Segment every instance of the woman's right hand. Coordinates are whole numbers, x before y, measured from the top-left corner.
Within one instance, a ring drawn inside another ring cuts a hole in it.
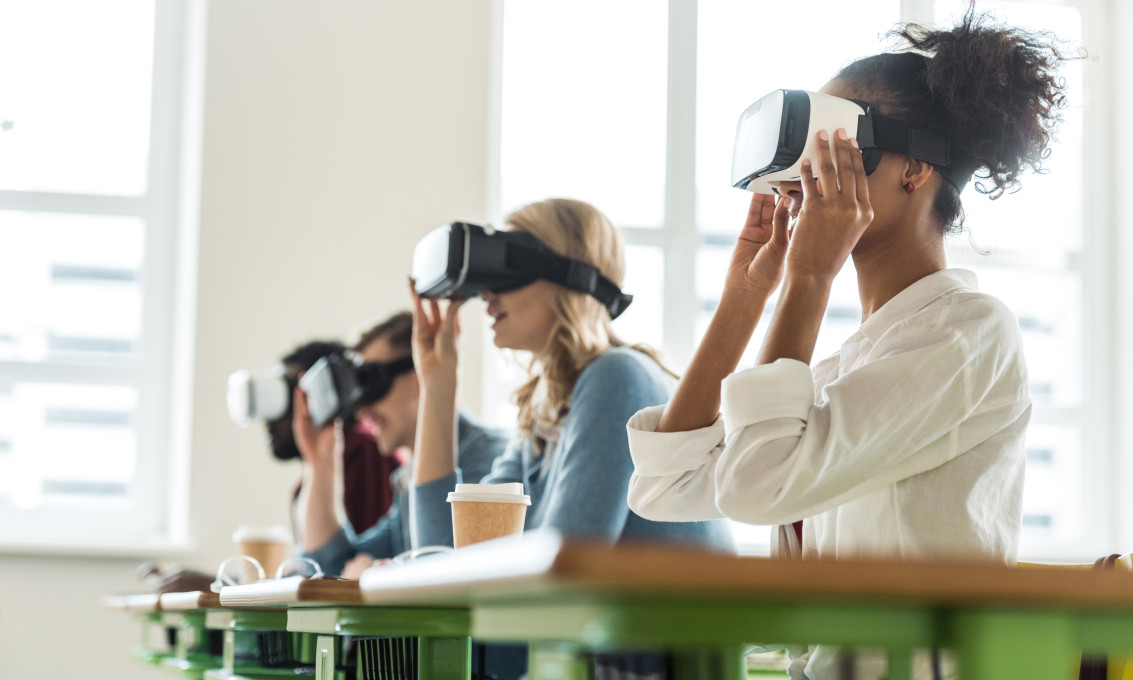
[[[788,228],[790,200],[762,194],[753,194],[747,218],[736,243],[725,281],[725,291],[750,292],[768,294],[778,286],[782,278],[788,243]]]
[[[458,341],[460,333],[459,310],[463,304],[464,300],[454,300],[446,304],[444,310],[436,300],[423,300],[416,292],[410,280],[410,292],[414,302],[413,315],[413,361],[419,377],[427,385],[436,385],[448,383],[455,385],[458,365]]]
[[[304,461],[316,468],[333,468],[336,452],[344,446],[344,438],[341,428],[342,424],[340,420],[319,428],[315,427],[311,418],[306,396],[301,388],[296,387],[293,396],[293,415],[292,426],[294,439]]]

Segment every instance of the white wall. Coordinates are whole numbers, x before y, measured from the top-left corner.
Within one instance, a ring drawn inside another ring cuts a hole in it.
[[[455,218],[486,219],[490,5],[489,1],[435,0],[409,2],[270,0],[224,0],[208,6],[196,320],[188,490],[191,549],[181,557],[186,564],[210,569],[230,552],[229,536],[238,523],[286,523],[289,493],[297,478],[297,467],[276,462],[268,455],[259,427],[241,431],[228,420],[224,403],[225,377],[236,368],[267,366],[297,343],[318,336],[348,336],[407,303],[406,279],[412,246],[426,230]],[[0,555],[0,674],[4,679],[53,677],[152,678],[164,675],[127,657],[138,628],[126,615],[99,611],[97,598],[116,589],[136,587],[131,572],[144,555],[117,558]],[[474,309],[464,318],[468,356],[479,357],[480,321]],[[463,384],[469,405],[475,408],[479,361],[469,361]]]

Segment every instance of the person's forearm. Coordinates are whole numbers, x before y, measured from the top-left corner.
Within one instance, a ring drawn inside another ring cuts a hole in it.
[[[299,541],[305,551],[312,551],[324,546],[341,528],[340,519],[336,510],[336,494],[335,471],[333,465],[304,463],[304,478],[298,502],[300,507],[299,516],[303,518],[302,534]]]
[[[666,406],[656,428],[656,432],[679,432],[702,428],[714,422],[720,410],[720,390],[723,379],[734,372],[761,317],[770,292],[760,294],[749,291],[730,291],[726,290],[690,365],[671,400]]]
[[[831,277],[793,276],[788,274],[782,288],[779,300],[758,359],[759,364],[769,364],[779,359],[793,359],[807,364],[811,363],[818,334],[829,298],[832,281]]]
[[[426,484],[454,473],[456,465],[456,401],[457,381],[454,376],[446,380],[439,380],[430,385],[422,384],[414,456],[414,484]]]

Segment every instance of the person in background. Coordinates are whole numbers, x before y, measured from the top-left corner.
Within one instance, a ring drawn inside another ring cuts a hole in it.
[[[635,467],[629,505],[644,516],[669,521],[726,517],[749,523],[778,525],[778,552],[793,558],[985,559],[1013,565],[1018,548],[1025,461],[1024,437],[1031,410],[1026,365],[1017,319],[998,299],[979,291],[973,273],[947,268],[944,238],[962,222],[961,192],[974,171],[983,170],[977,189],[994,197],[1016,189],[1023,169],[1039,169],[1066,98],[1056,69],[1064,59],[1051,36],[1005,27],[969,9],[959,25],[939,31],[912,25],[894,31],[909,49],[864,58],[845,67],[822,89],[828,95],[870,103],[898,122],[948,137],[952,146],[950,161],[940,165],[888,150],[868,177],[853,130],[819,131],[817,155],[802,167],[802,181],[780,183],[777,197],[756,195],[736,245],[720,303],[688,371],[670,402],[638,412],[628,424]],[[854,262],[863,312],[862,326],[833,356],[809,366],[833,279],[848,258]],[[839,654],[819,646],[793,660],[791,678],[838,678]],[[780,290],[756,367],[734,372],[770,296]],[[858,657],[856,678],[884,676],[884,658]],[[916,677],[932,677],[934,664],[922,657]]]
[[[343,506],[346,518],[359,532],[374,526],[389,509],[394,497],[390,477],[400,464],[392,449],[383,449],[376,440],[368,425],[355,418],[348,418],[343,424]],[[306,343],[297,347],[281,360],[289,384],[297,385],[299,378],[320,359],[333,354],[344,356],[348,349],[341,342],[320,340]],[[281,461],[302,460],[293,429],[294,399],[290,410],[279,418],[267,423],[269,443],[274,456]],[[302,492],[304,474],[296,486],[293,496],[293,521],[297,543],[303,544],[305,528],[298,500]]]
[[[462,301],[452,301],[443,311],[437,300],[424,301],[415,295],[414,359],[421,377],[422,392],[412,499],[414,537],[422,543],[453,545],[452,519],[447,497],[458,482],[502,483],[521,482],[530,500],[525,529],[552,528],[567,536],[613,543],[638,541],[665,542],[732,551],[731,529],[722,521],[670,523],[649,521],[630,510],[626,499],[632,467],[624,424],[637,410],[667,401],[673,378],[649,348],[627,345],[613,332],[609,310],[590,295],[541,279],[514,290],[483,294],[497,347],[531,353],[527,380],[515,393],[519,432],[484,478],[460,473],[453,464],[453,438],[458,356],[458,314]],[[553,252],[593,266],[620,289],[625,273],[624,246],[617,230],[600,210],[582,201],[557,198],[529,204],[509,215],[506,229],[528,232]],[[503,680],[519,677],[526,665],[524,650],[489,647],[490,670]],[[657,655],[609,655],[595,664],[598,675],[628,667],[645,670],[658,670],[665,661]]]
[[[414,547],[410,535],[408,502],[409,468],[404,466],[394,471],[390,479],[395,501],[387,512],[373,527],[360,532],[350,522],[341,520],[341,499],[336,487],[336,447],[341,446],[341,440],[334,425],[316,429],[310,421],[305,395],[296,389],[294,428],[296,444],[304,459],[304,481],[300,504],[306,530],[301,547],[305,556],[316,560],[327,574],[356,578],[377,559],[389,559]],[[407,460],[412,459],[417,437],[419,386],[416,372],[410,366],[392,378],[388,393],[377,401],[356,407],[355,415],[364,426],[371,429],[382,451],[396,452]],[[355,348],[364,362],[392,365],[412,355],[413,315],[407,311],[395,314],[362,334]],[[471,475],[485,475],[506,439],[502,432],[484,426],[465,413],[458,415],[457,433],[460,466]]]
[[[343,425],[342,475],[343,511],[349,523],[363,531],[374,525],[389,510],[394,496],[389,477],[400,463],[390,449],[382,450],[367,425],[352,418]],[[216,575],[176,565],[162,565],[155,562],[148,562],[139,567],[138,576],[161,593],[207,590]],[[297,346],[281,359],[284,377],[293,388],[301,376],[320,359],[332,355],[345,355],[347,348],[341,342],[330,340],[312,340]],[[300,460],[301,455],[293,432],[294,402],[287,412],[278,418],[265,422],[268,446],[274,458],[280,461]],[[303,487],[303,476],[292,493],[291,510],[292,523],[297,543],[304,543],[304,524],[299,502]]]

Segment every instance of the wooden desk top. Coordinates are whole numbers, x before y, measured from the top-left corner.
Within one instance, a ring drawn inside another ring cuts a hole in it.
[[[193,591],[177,593],[167,593],[160,595],[160,606],[162,610],[169,611],[219,608],[222,606],[218,594],[210,591]]]
[[[362,602],[358,581],[330,578],[305,579],[299,575],[280,579],[269,579],[246,585],[230,586],[222,588],[219,597],[219,603],[224,606],[250,606],[283,605],[298,603],[329,603],[358,604]]]
[[[1122,610],[1133,610],[1133,572],[1108,570],[1018,569],[990,563],[964,563],[869,561],[791,561],[730,555],[669,546],[624,545],[614,547],[562,539],[557,534],[534,532],[522,536],[483,543],[403,564],[374,567],[364,572],[359,585],[366,603],[401,604],[447,603],[466,604],[513,600],[563,599],[564,594],[583,593],[607,596],[647,595],[655,597],[797,601],[806,600],[954,605],[965,604],[1083,607]]]
[[[134,613],[158,611],[161,609],[159,595],[150,593],[143,594],[113,595],[103,597],[101,603],[103,608],[112,611],[122,611]]]

